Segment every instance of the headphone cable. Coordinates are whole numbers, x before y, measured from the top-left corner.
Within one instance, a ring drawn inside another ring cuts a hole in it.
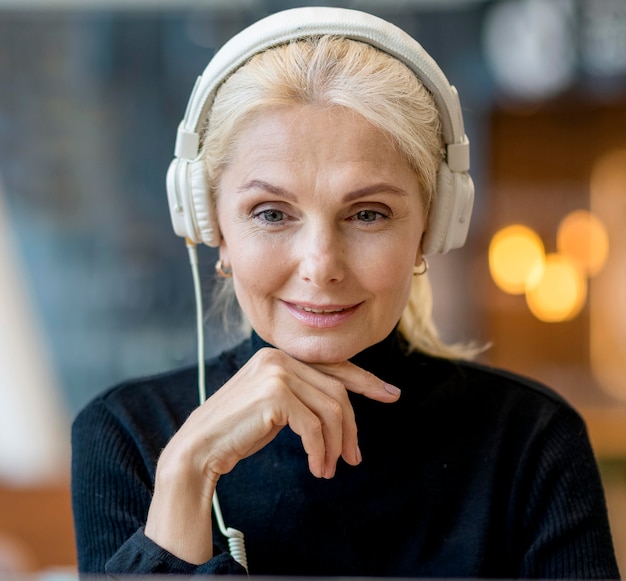
[[[202,405],[206,399],[206,387],[204,353],[205,348],[204,337],[203,306],[196,245],[187,238],[186,245],[192,272],[196,309],[197,337],[198,383],[199,404]],[[225,526],[216,490],[212,498],[213,509],[220,532],[227,539],[231,556],[244,567],[247,573],[248,568],[244,537],[242,532],[234,528]]]

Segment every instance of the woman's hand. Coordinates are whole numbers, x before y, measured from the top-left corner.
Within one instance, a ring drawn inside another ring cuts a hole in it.
[[[347,392],[351,391],[381,402],[395,402],[399,396],[399,390],[351,363],[308,365],[276,349],[266,348],[259,351],[227,383],[195,410],[165,448],[158,463],[154,494],[145,531],[152,540],[178,557],[193,563],[202,563],[212,556],[211,501],[219,477],[228,472],[242,459],[248,457],[268,444],[284,426],[288,426],[301,437],[312,475],[330,479],[335,473],[337,460],[341,456],[348,464],[357,465],[361,460],[354,414]]]

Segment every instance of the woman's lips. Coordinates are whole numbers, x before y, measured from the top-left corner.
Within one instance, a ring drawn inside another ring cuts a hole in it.
[[[326,314],[340,312],[352,307],[327,308],[320,308],[310,307],[299,305],[295,305],[298,309],[318,314]]]
[[[346,305],[322,305],[300,304],[288,302],[284,302],[291,315],[300,322],[308,326],[318,328],[332,328],[340,325],[352,317],[358,309],[361,303]]]

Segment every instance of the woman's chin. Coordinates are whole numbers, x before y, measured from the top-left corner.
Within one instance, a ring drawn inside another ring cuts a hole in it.
[[[344,362],[351,358],[361,351],[369,346],[365,344],[357,344],[353,341],[347,340],[339,340],[335,338],[319,337],[300,337],[281,345],[282,344],[275,345],[280,349],[284,351],[292,357],[305,363],[314,364],[332,364]]]

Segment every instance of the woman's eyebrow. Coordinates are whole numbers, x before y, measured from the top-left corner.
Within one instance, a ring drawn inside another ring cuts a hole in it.
[[[292,201],[296,199],[295,195],[289,191],[279,186],[271,184],[262,180],[254,179],[245,183],[238,188],[237,189],[238,192],[245,192],[251,190],[261,190]]]
[[[383,193],[390,193],[402,196],[408,196],[408,192],[407,192],[401,188],[385,182],[373,184],[350,192],[344,197],[344,201],[349,202],[372,194]]]
[[[402,196],[408,196],[408,192],[394,185],[384,182],[380,182],[348,192],[343,199],[344,202],[350,202],[369,195],[379,193],[390,193]],[[239,192],[246,192],[252,190],[261,190],[294,202],[297,198],[293,193],[286,189],[263,180],[253,179],[241,185],[237,190]]]

